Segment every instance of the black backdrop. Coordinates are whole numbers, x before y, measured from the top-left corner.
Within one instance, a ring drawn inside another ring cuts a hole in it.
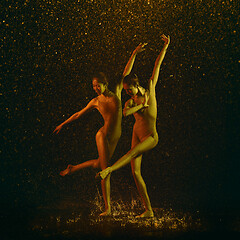
[[[98,112],[94,111],[66,128],[57,136],[53,136],[52,132],[56,126],[87,104],[95,95],[91,85],[91,73],[99,70],[106,72],[110,80],[110,86],[120,77],[133,49],[141,42],[147,42],[146,51],[138,55],[133,71],[137,73],[143,86],[145,86],[153,68],[154,62],[162,47],[161,34],[171,35],[171,42],[162,65],[157,89],[158,109],[157,127],[160,141],[155,149],[144,155],[142,171],[154,207],[194,210],[225,214],[239,214],[239,151],[239,107],[238,103],[239,85],[239,25],[237,1],[203,1],[199,0],[179,1],[109,1],[42,1],[4,1],[1,13],[1,145],[1,189],[1,205],[6,212],[17,209],[32,209],[44,205],[50,205],[67,196],[75,196],[80,201],[91,201],[96,194],[96,184],[93,170],[87,169],[76,175],[62,179],[58,173],[70,163],[75,164],[97,157],[95,142],[95,134],[102,124],[102,120]],[[127,201],[130,197],[129,188],[134,187],[129,166],[112,175],[112,192],[118,192]],[[123,133],[111,163],[128,151],[130,146],[133,118],[123,118]],[[127,98],[126,93],[122,92],[124,102]]]

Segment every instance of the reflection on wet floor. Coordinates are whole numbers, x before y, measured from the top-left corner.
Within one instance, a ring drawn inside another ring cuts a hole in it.
[[[184,212],[176,212],[171,209],[154,208],[154,218],[148,218],[140,219],[135,217],[143,211],[139,200],[133,200],[128,203],[121,201],[112,201],[112,212],[111,216],[105,217],[99,217],[99,214],[104,210],[100,200],[97,196],[94,201],[87,203],[77,203],[66,199],[54,207],[41,207],[29,224],[29,228],[34,232],[40,234],[44,237],[64,236],[68,237],[75,236],[79,234],[109,237],[120,235],[147,236],[156,236],[161,237],[162,234],[174,235],[175,234],[192,231],[204,231],[204,226],[202,223],[198,213],[192,214]]]

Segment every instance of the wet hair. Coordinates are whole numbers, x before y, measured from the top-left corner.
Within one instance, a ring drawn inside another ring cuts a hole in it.
[[[103,84],[107,86],[108,86],[108,80],[106,75],[102,72],[99,72],[94,74],[92,79],[96,78],[98,81],[98,82]]]
[[[123,80],[123,83],[130,85],[133,85],[135,87],[139,86],[139,80],[136,74],[131,74],[127,75]]]

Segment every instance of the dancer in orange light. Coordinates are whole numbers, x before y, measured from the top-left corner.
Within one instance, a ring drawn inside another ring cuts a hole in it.
[[[108,82],[105,75],[102,72],[93,77],[92,84],[93,84],[93,88],[96,92],[98,96],[90,101],[85,108],[78,112],[77,112],[57,127],[54,131],[57,135],[62,128],[62,127],[67,124],[79,118],[88,112],[95,108],[99,111],[102,116],[104,120],[104,126],[100,128],[96,135],[96,142],[99,155],[97,159],[90,160],[77,165],[70,165],[64,170],[60,172],[60,175],[63,176],[70,174],[86,167],[101,168],[102,170],[106,169],[113,154],[121,134],[122,110],[121,97],[121,93],[123,86],[123,78],[127,76],[130,73],[135,60],[136,54],[144,50],[145,44],[140,44],[134,51],[131,56],[124,70],[123,75],[120,81],[117,85],[114,93],[108,89]],[[105,204],[105,211],[100,216],[105,216],[111,214],[110,195],[110,176],[106,176],[101,182],[102,190],[103,195]]]
[[[145,212],[137,217],[153,217],[154,215],[151,205],[146,186],[144,181],[141,175],[141,168],[142,154],[153,148],[157,145],[158,141],[158,134],[156,129],[157,106],[155,89],[158,79],[160,67],[165,55],[167,49],[170,42],[170,37],[168,36],[162,35],[162,40],[164,41],[164,45],[162,50],[156,60],[152,75],[149,81],[148,90],[146,90],[139,85],[138,79],[136,75],[129,75],[124,78],[123,82],[123,86],[127,93],[132,97],[127,101],[123,112],[125,116],[133,114],[136,120],[133,128],[132,141],[132,145],[131,150],[110,167],[103,170],[96,175],[96,177],[100,177],[102,179],[109,178],[111,172],[115,171],[119,169],[127,164],[131,162],[132,171],[138,190],[143,202],[145,208]]]

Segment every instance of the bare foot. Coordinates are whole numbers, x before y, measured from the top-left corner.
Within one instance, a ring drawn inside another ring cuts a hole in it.
[[[111,214],[111,210],[109,209],[99,215],[100,216],[109,216]]]
[[[136,217],[139,218],[147,218],[154,217],[154,214],[152,210],[146,210],[145,212],[138,216]]]
[[[71,173],[71,169],[75,166],[71,165],[67,165],[69,166],[64,170],[60,172],[60,175],[63,176],[67,175]]]
[[[96,174],[95,178],[99,178],[99,176],[102,180],[106,178],[108,175],[109,174],[111,173],[111,168],[109,167]]]

